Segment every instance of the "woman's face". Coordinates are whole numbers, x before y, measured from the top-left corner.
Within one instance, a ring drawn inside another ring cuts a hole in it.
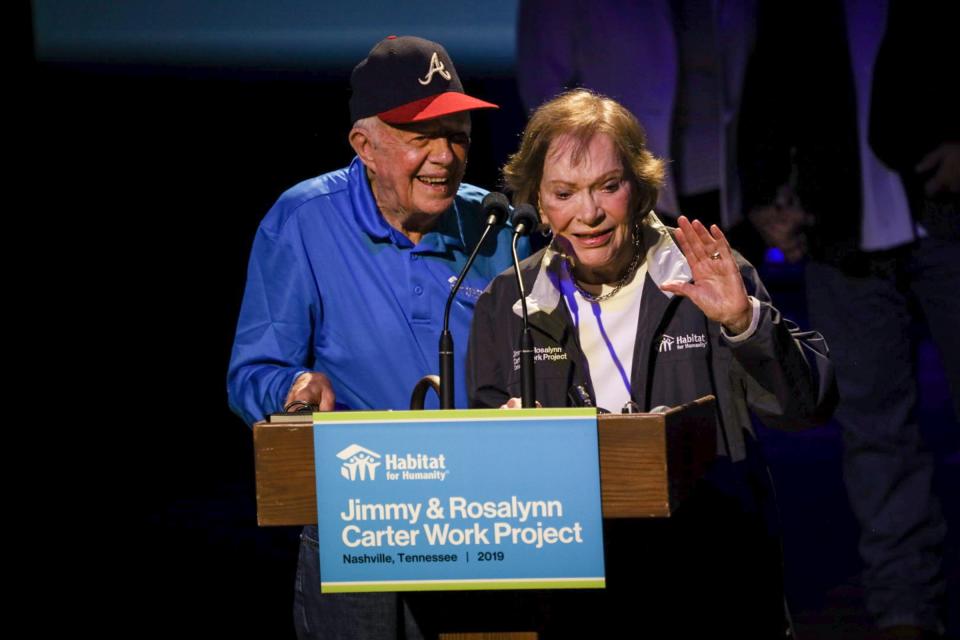
[[[633,258],[632,242],[633,210],[635,204],[634,189],[624,170],[621,159],[611,139],[605,134],[598,134],[590,139],[585,149],[575,161],[572,155],[578,141],[565,133],[553,140],[547,152],[539,193],[541,210],[556,237],[575,258],[575,275],[581,281],[594,284],[617,282]]]

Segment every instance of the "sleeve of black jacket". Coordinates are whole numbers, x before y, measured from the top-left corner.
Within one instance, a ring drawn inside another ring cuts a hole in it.
[[[770,297],[752,265],[743,260],[741,271],[748,293],[760,301],[760,317],[755,333],[745,341],[737,343],[729,342],[735,363],[730,372],[734,393],[739,388],[743,388],[748,406],[766,425],[777,428],[794,430],[822,424],[831,417],[838,399],[836,383],[827,345],[822,335],[815,331],[801,331],[796,324],[786,318],[772,305]]]

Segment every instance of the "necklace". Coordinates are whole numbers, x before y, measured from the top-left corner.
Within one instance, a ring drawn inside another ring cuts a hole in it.
[[[571,278],[576,288],[585,300],[592,303],[598,303],[613,297],[629,282],[640,263],[643,255],[641,250],[640,235],[638,229],[634,228],[633,241],[634,256],[623,275],[611,291],[601,295],[594,295],[583,289],[571,272]]]

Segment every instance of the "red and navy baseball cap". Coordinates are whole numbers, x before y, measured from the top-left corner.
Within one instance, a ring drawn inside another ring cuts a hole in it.
[[[499,108],[494,104],[466,95],[451,59],[445,49],[437,43],[414,36],[389,36],[377,44],[354,69],[351,76],[352,95],[350,101],[351,121],[376,115],[386,123],[401,124],[428,120],[446,115],[476,109]]]

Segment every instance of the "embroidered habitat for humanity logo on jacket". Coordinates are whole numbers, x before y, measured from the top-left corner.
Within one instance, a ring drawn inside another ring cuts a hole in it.
[[[689,333],[684,335],[673,336],[666,334],[662,335],[659,347],[659,352],[663,353],[691,349],[706,349],[708,342],[705,334]]]

